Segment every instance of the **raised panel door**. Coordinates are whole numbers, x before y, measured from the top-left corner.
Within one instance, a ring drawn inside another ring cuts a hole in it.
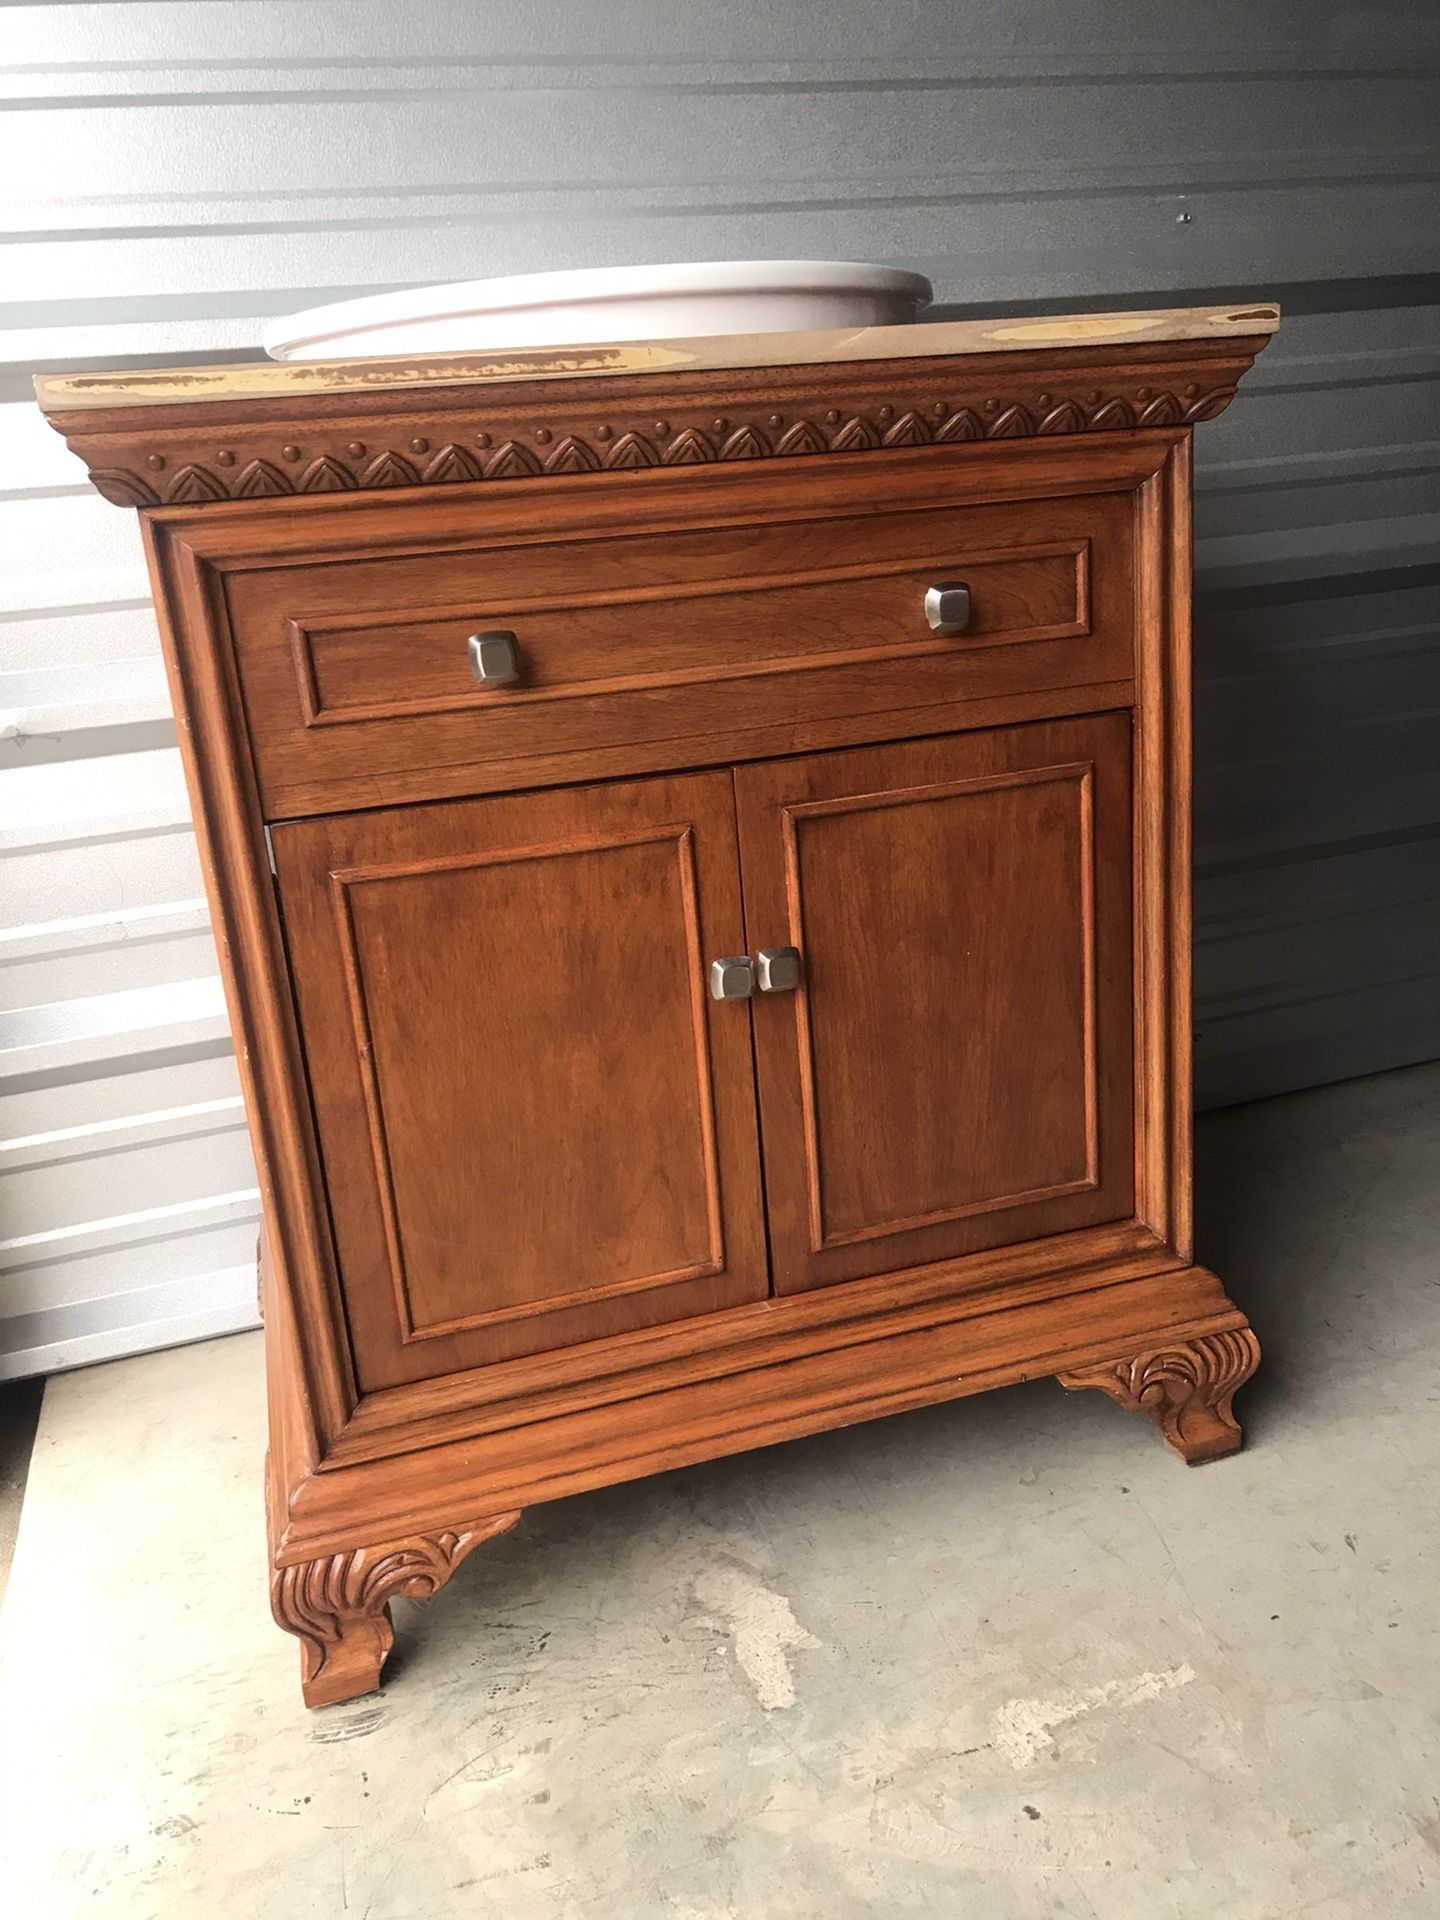
[[[748,935],[752,949],[792,944],[802,955],[798,989],[758,995],[753,1008],[774,1287],[780,1293],[906,1268],[1129,1215],[1134,1197],[1129,715],[1114,714],[775,761],[736,769]]]
[[[744,1008],[714,1005],[703,990],[706,961],[743,943],[730,776],[712,773],[540,794],[358,813],[276,826],[273,845],[346,1306],[362,1387],[383,1387],[762,1298],[767,1290],[750,1039]]]

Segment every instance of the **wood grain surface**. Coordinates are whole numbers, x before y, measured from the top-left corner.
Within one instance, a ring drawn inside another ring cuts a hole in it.
[[[1132,672],[1132,571],[1128,501],[1102,495],[989,506],[882,510],[879,498],[806,521],[595,535],[580,512],[553,509],[515,545],[477,539],[467,551],[252,571],[229,581],[230,615],[267,811],[278,817],[333,785],[346,796],[360,778],[420,780],[427,769],[490,760],[511,764],[663,742],[680,757],[717,732],[783,712],[799,723],[1120,680]],[[519,679],[490,689],[476,682],[466,656],[470,633],[510,631],[519,658]],[[971,622],[964,634],[936,635],[923,614],[927,588],[960,579],[971,589]]]
[[[773,1273],[781,1292],[866,1276],[1130,1215],[1133,1197],[1129,722],[1115,715],[770,762],[736,770],[750,947],[795,944],[803,957],[799,991],[756,999],[755,1014]]]
[[[273,840],[343,1286],[362,1387],[387,1386],[762,1297],[767,1289],[747,1008],[711,1001],[703,984],[710,958],[745,950],[730,780],[717,773],[331,818],[277,827]]]

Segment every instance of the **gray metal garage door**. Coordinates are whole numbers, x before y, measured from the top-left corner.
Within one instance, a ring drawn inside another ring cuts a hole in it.
[[[946,309],[1173,303],[1278,295],[1288,318],[1236,407],[1199,437],[1197,1060],[1201,1100],[1226,1102],[1440,1054],[1440,676],[1437,653],[1440,15],[1431,3],[1260,8],[1234,0],[1054,0],[958,5],[610,0],[579,6],[235,0],[213,5],[121,3],[0,7],[0,170],[10,235],[0,293],[0,834],[6,856],[0,982],[0,1375],[56,1367],[250,1324],[256,1197],[133,519],[100,501],[28,402],[31,370],[252,354],[262,318],[331,296],[472,274],[621,260],[788,254],[893,259],[931,274]]]

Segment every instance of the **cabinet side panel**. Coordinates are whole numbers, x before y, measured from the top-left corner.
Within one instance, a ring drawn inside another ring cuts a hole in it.
[[[173,702],[262,1198],[268,1248],[269,1287],[284,1301],[286,1334],[272,1359],[272,1444],[277,1451],[276,1480],[287,1495],[314,1466],[354,1409],[357,1392],[331,1254],[330,1232],[285,958],[224,606],[217,576],[171,530],[145,521],[145,539]]]
[[[1191,1258],[1191,936],[1191,445],[1189,433],[1181,433],[1164,466],[1135,492],[1137,687],[1134,771],[1137,1102],[1136,1201],[1139,1216],[1183,1258]]]

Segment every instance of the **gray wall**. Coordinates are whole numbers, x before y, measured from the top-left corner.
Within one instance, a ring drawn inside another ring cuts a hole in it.
[[[0,1373],[60,1365],[249,1322],[256,1199],[132,517],[101,503],[28,403],[30,370],[252,355],[261,319],[315,301],[432,279],[600,262],[785,254],[894,259],[929,273],[947,313],[1280,297],[1288,319],[1234,409],[1199,435],[1197,1058],[1201,1100],[1222,1103],[1440,1054],[1440,673],[1437,669],[1440,13],[1431,0],[1274,6],[1223,0],[971,0],[970,4],[668,0],[163,4],[0,6],[0,162],[9,237],[0,289],[0,707],[0,835],[9,854],[0,947]]]

